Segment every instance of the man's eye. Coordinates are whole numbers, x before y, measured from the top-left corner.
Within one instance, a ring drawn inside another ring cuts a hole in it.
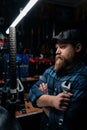
[[[63,49],[67,46],[63,45],[61,46],[59,47]]]

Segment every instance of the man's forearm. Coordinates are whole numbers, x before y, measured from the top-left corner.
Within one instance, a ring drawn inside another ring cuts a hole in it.
[[[42,96],[38,98],[36,102],[38,107],[53,107],[53,100],[54,96],[48,95],[42,95]]]
[[[72,98],[72,94],[71,93],[67,93],[67,94],[63,92],[55,96],[53,95],[49,95],[45,94],[41,96],[37,99],[36,103],[38,107],[43,107],[41,108],[46,107],[54,107],[56,109],[60,110],[65,111],[69,105],[70,99],[71,96]]]

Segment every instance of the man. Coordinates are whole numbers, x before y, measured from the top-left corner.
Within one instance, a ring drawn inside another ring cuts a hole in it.
[[[70,29],[72,30],[67,30],[60,32],[58,36],[55,36],[56,42],[56,48],[55,65],[47,69],[44,73],[41,78],[37,83],[33,85],[29,92],[29,99],[32,103],[33,105],[37,107],[41,107],[43,110],[43,117],[41,123],[41,130],[84,130],[84,127],[86,127],[87,120],[85,119],[87,115],[87,66],[84,64],[83,59],[84,45],[80,31],[75,29]]]

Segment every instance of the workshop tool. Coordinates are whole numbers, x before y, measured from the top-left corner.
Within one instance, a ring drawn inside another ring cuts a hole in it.
[[[64,81],[61,85],[62,90],[64,93],[68,93],[70,91],[71,83],[67,81]],[[63,124],[64,116],[64,112],[61,112],[60,119],[59,117],[58,124],[61,126]]]

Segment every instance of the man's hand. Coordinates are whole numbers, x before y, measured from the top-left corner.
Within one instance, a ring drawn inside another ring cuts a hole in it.
[[[48,92],[47,83],[42,83],[41,85],[40,83],[39,90],[40,90],[46,94],[48,94]]]
[[[60,93],[57,95],[53,97],[52,98],[52,106],[59,110],[64,111],[66,110],[69,105],[70,101],[71,98],[73,94],[69,92],[67,93],[61,92],[63,93]]]

